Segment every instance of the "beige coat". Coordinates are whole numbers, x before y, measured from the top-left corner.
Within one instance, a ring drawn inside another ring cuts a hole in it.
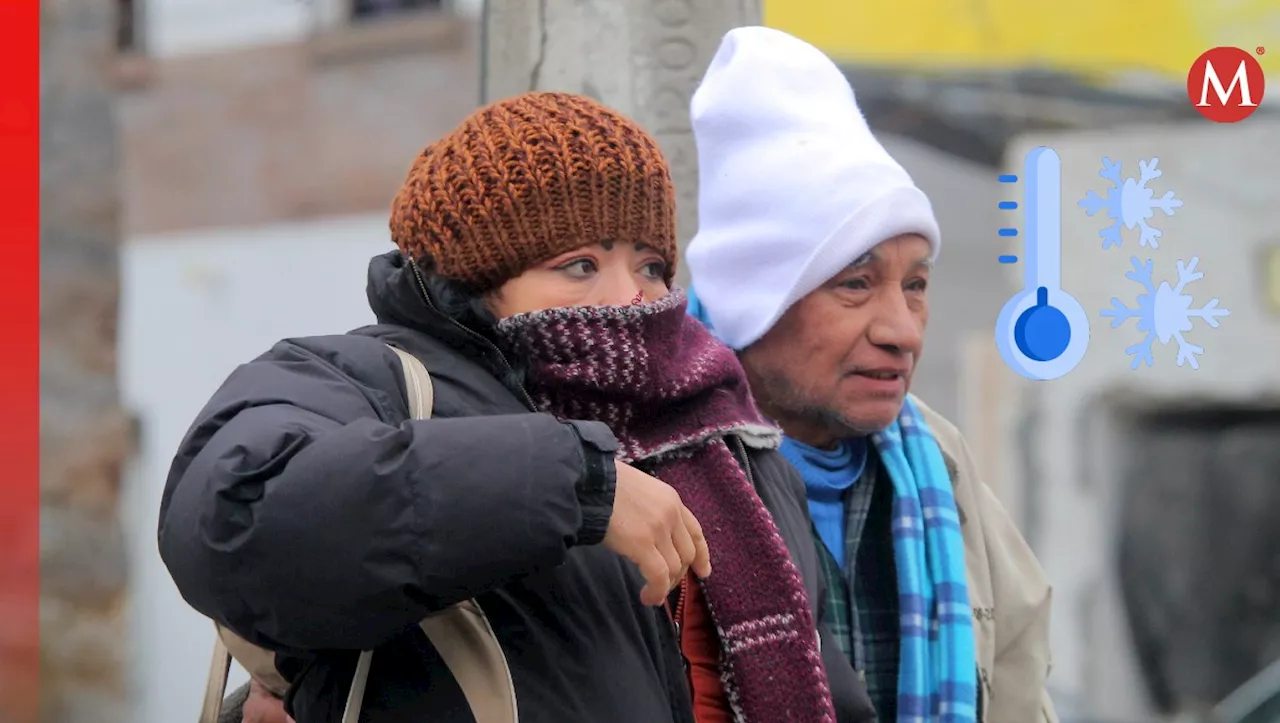
[[[999,501],[977,473],[971,453],[957,427],[912,396],[938,441],[953,483],[965,547],[968,585],[973,611],[983,713],[982,723],[1057,723],[1057,717],[1045,687],[1051,664],[1049,637],[1051,587],[1036,558]]]

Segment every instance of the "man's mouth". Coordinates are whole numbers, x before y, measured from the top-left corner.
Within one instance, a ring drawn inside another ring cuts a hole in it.
[[[876,382],[905,384],[910,372],[909,368],[901,367],[882,367],[878,368],[871,368],[857,369],[852,374]]]
[[[893,371],[860,371],[856,374],[874,379],[885,380],[892,380],[900,378],[903,374]]]
[[[904,367],[881,367],[877,368],[863,368],[857,369],[852,373],[877,379],[892,379],[906,377],[909,373],[909,369]]]

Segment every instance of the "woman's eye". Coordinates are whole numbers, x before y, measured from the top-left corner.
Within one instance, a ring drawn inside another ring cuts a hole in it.
[[[576,278],[584,278],[596,271],[596,265],[591,259],[577,259],[561,266],[559,269]]]
[[[642,268],[642,273],[647,277],[651,279],[664,279],[666,275],[667,267],[666,263],[662,261],[655,261],[645,264]]]

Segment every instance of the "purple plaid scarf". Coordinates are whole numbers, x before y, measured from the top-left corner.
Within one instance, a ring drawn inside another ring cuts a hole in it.
[[[836,720],[803,583],[771,516],[726,442],[725,434],[756,435],[771,433],[749,395],[745,375],[734,353],[685,314],[686,296],[677,289],[659,301],[646,305],[562,308],[523,314],[500,321],[497,329],[510,348],[529,362],[528,389],[539,406],[561,418],[597,420],[609,425],[621,443],[619,458],[628,462],[646,461],[654,475],[673,487],[703,527],[715,572],[701,584],[721,642],[721,677],[737,723],[824,723]]]

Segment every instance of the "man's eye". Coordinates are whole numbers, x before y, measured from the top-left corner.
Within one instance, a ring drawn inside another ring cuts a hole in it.
[[[928,280],[920,279],[908,283],[907,288],[908,290],[916,292],[925,292],[928,286]]]
[[[842,288],[854,290],[864,290],[870,287],[867,279],[859,277],[845,280],[838,284],[839,288]]]

